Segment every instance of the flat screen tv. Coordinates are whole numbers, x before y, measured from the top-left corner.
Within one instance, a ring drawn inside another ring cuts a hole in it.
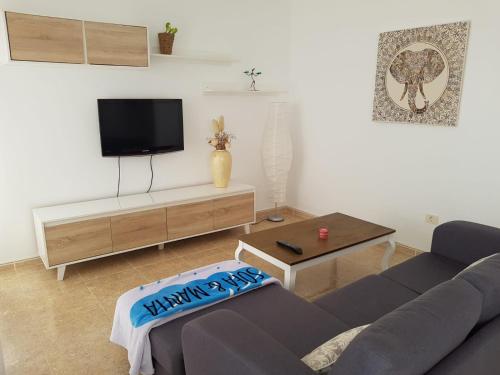
[[[98,99],[98,109],[102,156],[127,156],[156,154],[184,150],[182,99]]]

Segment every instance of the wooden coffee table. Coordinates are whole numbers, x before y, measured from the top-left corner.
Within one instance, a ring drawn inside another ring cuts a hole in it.
[[[303,221],[266,230],[244,235],[240,238],[238,247],[235,252],[235,259],[240,260],[242,254],[246,251],[284,270],[284,285],[289,290],[293,290],[295,285],[296,272],[332,259],[361,250],[370,246],[386,243],[386,249],[382,262],[382,269],[387,270],[391,258],[395,250],[395,242],[393,238],[395,230],[339,213],[332,214]],[[275,240],[283,240],[302,247],[303,254],[299,255],[290,250],[277,245]],[[324,226],[329,229],[329,237],[325,240],[319,239],[318,229]]]

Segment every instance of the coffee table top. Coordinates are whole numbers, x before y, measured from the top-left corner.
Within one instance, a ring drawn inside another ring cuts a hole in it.
[[[293,265],[356,245],[384,236],[392,234],[395,230],[359,219],[340,213],[332,214],[253,233],[240,236],[241,241],[289,265]],[[303,249],[303,254],[299,255],[290,250],[277,245],[275,240],[283,240],[299,246]],[[326,226],[329,230],[329,236],[327,240],[319,239],[318,231],[321,226]]]

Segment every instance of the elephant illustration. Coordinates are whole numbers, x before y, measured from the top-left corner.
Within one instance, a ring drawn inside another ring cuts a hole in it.
[[[398,54],[392,63],[389,69],[390,73],[398,83],[405,85],[403,93],[400,99],[402,101],[408,92],[408,103],[412,114],[421,114],[426,112],[430,103],[424,92],[424,85],[433,81],[442,73],[445,68],[445,63],[439,52],[433,49],[428,48],[418,51],[405,50]],[[420,91],[425,103],[423,108],[417,108],[416,102],[417,91]]]

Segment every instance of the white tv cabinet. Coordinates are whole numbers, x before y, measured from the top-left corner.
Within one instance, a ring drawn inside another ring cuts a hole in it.
[[[57,268],[58,280],[63,280],[66,266],[73,264],[156,245],[161,248],[168,242],[245,225],[245,231],[249,233],[249,225],[255,222],[255,187],[248,185],[232,183],[226,188],[215,188],[212,184],[192,186],[140,194],[33,209],[35,229],[39,254],[47,269]]]

